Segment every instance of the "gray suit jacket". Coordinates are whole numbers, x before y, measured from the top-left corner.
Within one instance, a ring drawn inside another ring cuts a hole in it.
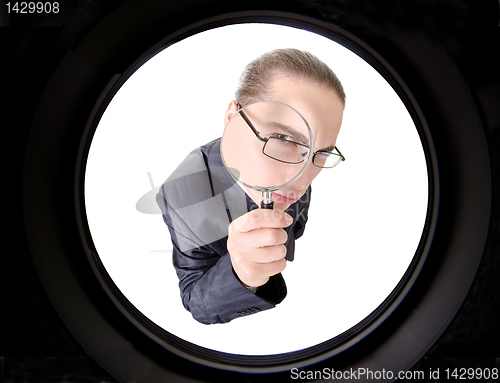
[[[286,297],[286,285],[281,273],[271,277],[267,283],[259,288],[255,294],[242,285],[233,271],[227,248],[228,227],[231,221],[257,207],[253,201],[233,179],[224,166],[220,152],[220,138],[192,151],[161,187],[157,196],[157,202],[162,211],[163,218],[169,229],[173,245],[173,263],[177,273],[182,301],[185,308],[190,311],[195,319],[204,324],[225,323],[237,318],[272,308]],[[294,223],[285,229],[288,235],[286,260],[292,261],[294,257],[295,240],[301,236],[304,230],[307,218],[311,190],[310,187],[302,198],[286,210],[294,219]]]

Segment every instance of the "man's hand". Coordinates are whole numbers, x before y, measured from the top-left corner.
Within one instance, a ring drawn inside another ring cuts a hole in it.
[[[229,226],[228,230],[229,234],[227,245],[233,268],[241,282],[246,286],[255,287],[264,285],[270,277],[283,271],[286,266],[286,248],[287,234],[283,228],[288,226],[294,221],[289,214],[279,210],[256,209],[234,220]]]

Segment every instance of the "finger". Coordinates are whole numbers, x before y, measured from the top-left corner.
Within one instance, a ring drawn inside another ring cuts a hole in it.
[[[259,264],[272,263],[280,260],[286,257],[287,249],[284,245],[277,245],[275,246],[263,247],[252,253],[251,260],[255,263]]]
[[[288,235],[284,229],[278,228],[264,228],[262,229],[256,229],[252,231],[248,232],[237,232],[242,235],[241,241],[244,246],[255,249],[270,246],[280,245],[287,243]]]
[[[229,236],[227,245],[229,253],[239,253],[250,254],[254,251],[260,248],[285,244],[288,239],[288,235],[284,229],[266,228],[262,229],[258,229],[248,232],[243,232],[235,231]]]
[[[253,263],[246,264],[245,266],[238,268],[238,270],[235,269],[239,279],[245,284],[249,286],[260,286],[266,283],[269,277],[277,274],[283,271],[286,267],[286,262],[283,258],[279,260],[274,262],[261,264]]]
[[[267,263],[254,264],[254,267],[257,275],[261,275],[272,276],[277,274],[283,271],[286,267],[286,261],[282,258],[278,260],[273,262]]]
[[[234,231],[247,232],[258,229],[265,228],[283,228],[288,226],[293,222],[293,218],[287,213],[283,211],[275,209],[276,210],[266,209],[256,209],[239,217],[230,224],[229,233]]]

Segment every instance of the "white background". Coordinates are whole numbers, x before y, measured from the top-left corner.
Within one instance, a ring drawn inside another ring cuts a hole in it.
[[[144,314],[161,327],[183,339],[214,350],[247,355],[272,354],[294,351],[321,343],[344,332],[367,316],[387,297],[406,271],[418,245],[426,216],[428,185],[424,155],[416,129],[404,105],[388,83],[368,64],[352,52],[328,39],[303,30],[268,24],[241,24],[215,29],[193,36],[162,51],[140,68],[123,86],[109,105],[100,122],[90,148],[85,179],[85,204],[92,237],[103,263],[111,277],[126,297]],[[347,97],[344,119],[337,145],[346,158],[337,168],[323,171],[313,183],[313,196],[305,235],[296,242],[295,261],[289,262],[283,274],[288,286],[288,297],[274,309],[232,321],[228,324],[204,325],[196,322],[181,304],[176,274],[171,262],[171,240],[154,198],[158,188],[188,153],[197,147],[221,136],[225,109],[233,98],[239,76],[247,63],[266,51],[289,47],[307,50],[328,64],[342,81]]]

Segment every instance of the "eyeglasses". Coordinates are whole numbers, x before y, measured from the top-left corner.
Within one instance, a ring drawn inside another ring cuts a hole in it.
[[[298,164],[303,162],[310,150],[310,146],[288,139],[286,134],[277,133],[273,136],[266,137],[262,137],[259,132],[254,126],[246,114],[244,113],[239,104],[237,104],[239,108],[239,112],[244,120],[251,129],[258,139],[264,143],[262,150],[263,154],[275,160],[286,163],[293,164]],[[345,161],[345,157],[341,153],[335,145],[333,151],[324,151],[320,150],[313,153],[312,163],[316,166],[322,168],[332,168],[338,165],[341,161]]]

